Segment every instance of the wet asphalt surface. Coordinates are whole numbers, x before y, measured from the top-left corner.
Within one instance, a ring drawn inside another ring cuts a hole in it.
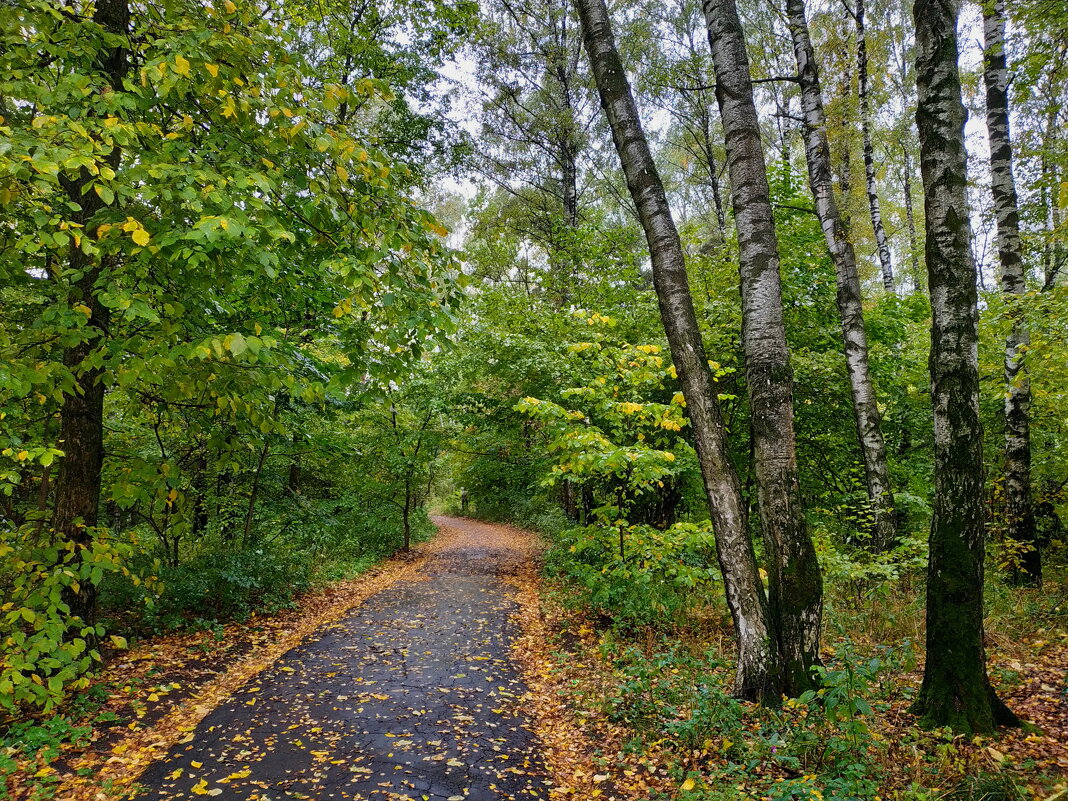
[[[371,598],[336,623],[323,626],[304,643],[283,656],[203,719],[194,732],[146,770],[139,783],[146,790],[136,798],[156,801],[213,797],[225,801],[280,801],[292,799],[421,799],[428,801],[489,801],[497,799],[548,799],[549,784],[535,737],[519,705],[525,689],[509,656],[514,606],[505,580],[519,556],[493,526],[458,519],[438,519],[459,532],[431,557],[416,579],[399,581]]]

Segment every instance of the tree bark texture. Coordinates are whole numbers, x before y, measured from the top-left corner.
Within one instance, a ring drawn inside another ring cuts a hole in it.
[[[984,79],[986,91],[986,121],[990,153],[991,188],[997,225],[997,246],[1001,270],[1001,286],[1014,313],[1014,324],[1006,342],[1004,369],[1005,379],[1005,463],[1004,484],[1006,539],[1024,548],[1012,572],[1016,583],[1042,583],[1041,554],[1037,537],[1031,497],[1030,388],[1024,357],[1029,341],[1029,332],[1021,320],[1021,302],[1026,292],[1025,269],[1016,190],[1013,173],[1008,90],[1008,73],[1005,46],[1005,0],[989,0],[983,5],[984,23]]]
[[[64,452],[55,484],[55,504],[51,527],[61,539],[72,541],[84,549],[93,541],[93,528],[97,525],[104,453],[104,399],[103,368],[85,366],[88,358],[99,345],[100,338],[106,336],[109,324],[109,311],[100,301],[96,287],[107,265],[88,257],[72,241],[67,271],[77,277],[70,288],[67,302],[72,306],[83,305],[90,310],[81,341],[64,349],[64,364],[76,377],[76,391],[65,395],[60,412],[60,446]],[[64,190],[82,209],[73,217],[88,229],[90,221],[105,205],[96,193],[81,191],[94,179],[83,167],[75,179],[63,179]],[[126,36],[130,19],[127,0],[98,0],[92,19],[107,33]],[[94,66],[106,79],[112,91],[121,91],[123,80],[129,69],[127,53],[121,46],[101,50]],[[96,587],[91,581],[83,581],[78,592],[70,592],[68,599],[72,614],[89,626],[95,621]],[[121,156],[117,146],[107,159],[113,169],[118,167]]]
[[[907,144],[902,144],[903,172],[903,181],[902,186],[907,227],[909,238],[910,263],[915,287],[920,288],[920,273],[919,250],[913,200],[913,190],[912,186],[913,174],[913,166],[912,157]]]
[[[870,214],[885,291],[895,292],[895,284],[890,251],[882,219],[877,189],[874,155],[871,133],[870,92],[865,15],[866,17],[865,0],[857,0],[854,16],[857,29],[857,58],[859,106],[862,137],[866,187]]]
[[[810,37],[804,0],[786,0],[787,20],[791,33],[800,84],[809,182],[817,213],[836,270],[838,306],[858,437],[862,453],[869,499],[873,516],[872,547],[882,551],[893,545],[896,539],[894,505],[880,415],[870,371],[868,346],[863,316],[861,288],[854,249],[842,221],[833,191],[830,149],[827,134],[827,124],[814,49]]]
[[[982,434],[979,409],[976,265],[973,257],[967,195],[964,129],[966,114],[961,98],[956,27],[960,0],[916,0],[913,8],[917,45],[918,125],[926,227],[925,253],[932,310],[930,366],[934,429],[934,510],[930,533],[927,596],[926,664],[922,686],[913,708],[925,725],[948,725],[962,732],[988,732],[1000,723],[1015,723],[1016,718],[995,695],[986,673],[983,616],[984,550]]]
[[[716,537],[717,555],[724,578],[727,599],[737,631],[739,655],[734,692],[741,698],[777,702],[780,693],[777,653],[769,625],[765,595],[747,526],[747,517],[736,473],[728,458],[725,433],[715,381],[706,358],[690,292],[682,247],[615,42],[604,0],[577,0],[582,26],[584,43],[617,151],[648,242],[660,311],[673,361],[682,385]]]
[[[735,223],[738,235],[746,374],[753,422],[755,465],[761,522],[768,554],[769,608],[782,660],[785,693],[795,695],[813,686],[812,667],[818,663],[822,606],[822,580],[815,551],[809,536],[800,497],[793,421],[792,374],[783,318],[778,249],[766,167],[742,27],[734,0],[704,0],[703,6],[716,78],[716,91],[724,133]]]

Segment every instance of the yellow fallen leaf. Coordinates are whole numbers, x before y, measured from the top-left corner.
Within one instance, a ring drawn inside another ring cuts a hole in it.
[[[690,791],[695,788],[696,784],[693,778],[687,778],[683,783],[680,788],[683,791]]]
[[[190,765],[194,768],[198,769],[202,767],[204,763],[197,761],[191,761]]]

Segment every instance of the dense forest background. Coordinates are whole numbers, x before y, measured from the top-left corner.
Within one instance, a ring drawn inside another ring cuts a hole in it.
[[[960,737],[1016,722],[987,681],[987,649],[999,652],[992,686],[1017,698],[1031,679],[1021,660],[1065,653],[1064,518],[1068,511],[1068,233],[1064,219],[1068,190],[1068,8],[1056,1],[904,4],[896,0],[645,2],[562,1],[241,3],[13,0],[0,6],[0,590],[0,702],[9,727],[7,765],[29,726],[63,718],[102,660],[135,639],[207,627],[274,609],[431,535],[430,509],[517,523],[547,536],[546,574],[607,633],[601,647],[622,688],[601,711],[633,727],[636,745],[670,739],[694,798],[730,798],[712,787],[749,776],[761,798],[936,798],[953,775],[962,798],[1001,798],[1059,781],[1056,762],[977,767],[957,752]],[[909,776],[872,731],[910,704],[935,735],[912,728]],[[780,741],[759,715],[801,715]],[[732,642],[752,612],[767,630]],[[903,679],[928,666],[922,690]],[[736,696],[772,707],[755,713]]]

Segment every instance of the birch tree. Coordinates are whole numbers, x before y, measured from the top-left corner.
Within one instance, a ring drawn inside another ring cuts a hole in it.
[[[830,148],[827,136],[827,123],[815,54],[810,37],[804,0],[786,0],[786,11],[797,65],[805,127],[805,147],[810,189],[836,272],[838,305],[857,430],[863,458],[869,499],[874,517],[873,546],[881,551],[892,545],[895,539],[893,500],[880,414],[871,376],[862,306],[861,287],[854,249],[840,214],[833,190]]]
[[[705,0],[703,5],[716,79],[716,91],[725,141],[739,251],[743,324],[742,338],[752,418],[753,446],[761,525],[768,553],[769,597],[773,629],[778,633],[786,693],[797,694],[812,686],[811,668],[818,663],[822,608],[822,577],[801,504],[798,478],[793,409],[793,378],[783,316],[778,246],[766,168],[744,36],[734,0]]]
[[[844,4],[856,23],[856,55],[858,82],[859,113],[862,137],[862,148],[865,171],[865,184],[871,222],[874,233],[884,288],[887,292],[895,292],[895,282],[890,251],[883,221],[877,187],[874,151],[871,132],[871,107],[865,0],[857,0],[854,8]]]
[[[1006,536],[1011,548],[1020,550],[1014,555],[1013,576],[1018,583],[1041,583],[1041,554],[1036,536],[1031,494],[1030,385],[1024,359],[1030,336],[1021,319],[1021,302],[1026,292],[1026,276],[1015,182],[1013,172],[1009,109],[1004,0],[991,0],[983,5],[984,25],[984,80],[986,91],[986,123],[990,152],[990,175],[997,229],[997,249],[1001,269],[1000,284],[1013,312],[1013,327],[1007,338],[1004,367],[1005,463],[1004,481]]]
[[[934,506],[930,534],[927,582],[926,659],[923,682],[913,710],[929,726],[948,725],[962,732],[987,732],[999,725],[1019,722],[994,693],[986,672],[983,615],[984,541],[982,433],[979,406],[977,280],[968,207],[964,131],[966,113],[961,98],[956,31],[959,0],[916,0],[913,9],[917,42],[918,123],[921,173],[925,197],[925,252],[932,311],[930,365],[934,431]]]
[[[718,400],[718,391],[707,360],[689,288],[683,249],[617,47],[604,0],[578,0],[583,39],[616,149],[648,243],[658,304],[672,359],[682,386],[715,532],[717,554],[738,639],[738,661],[734,692],[741,698],[777,702],[779,695],[778,655],[769,622],[767,604],[747,526],[747,515],[737,476],[727,454],[725,431]]]

